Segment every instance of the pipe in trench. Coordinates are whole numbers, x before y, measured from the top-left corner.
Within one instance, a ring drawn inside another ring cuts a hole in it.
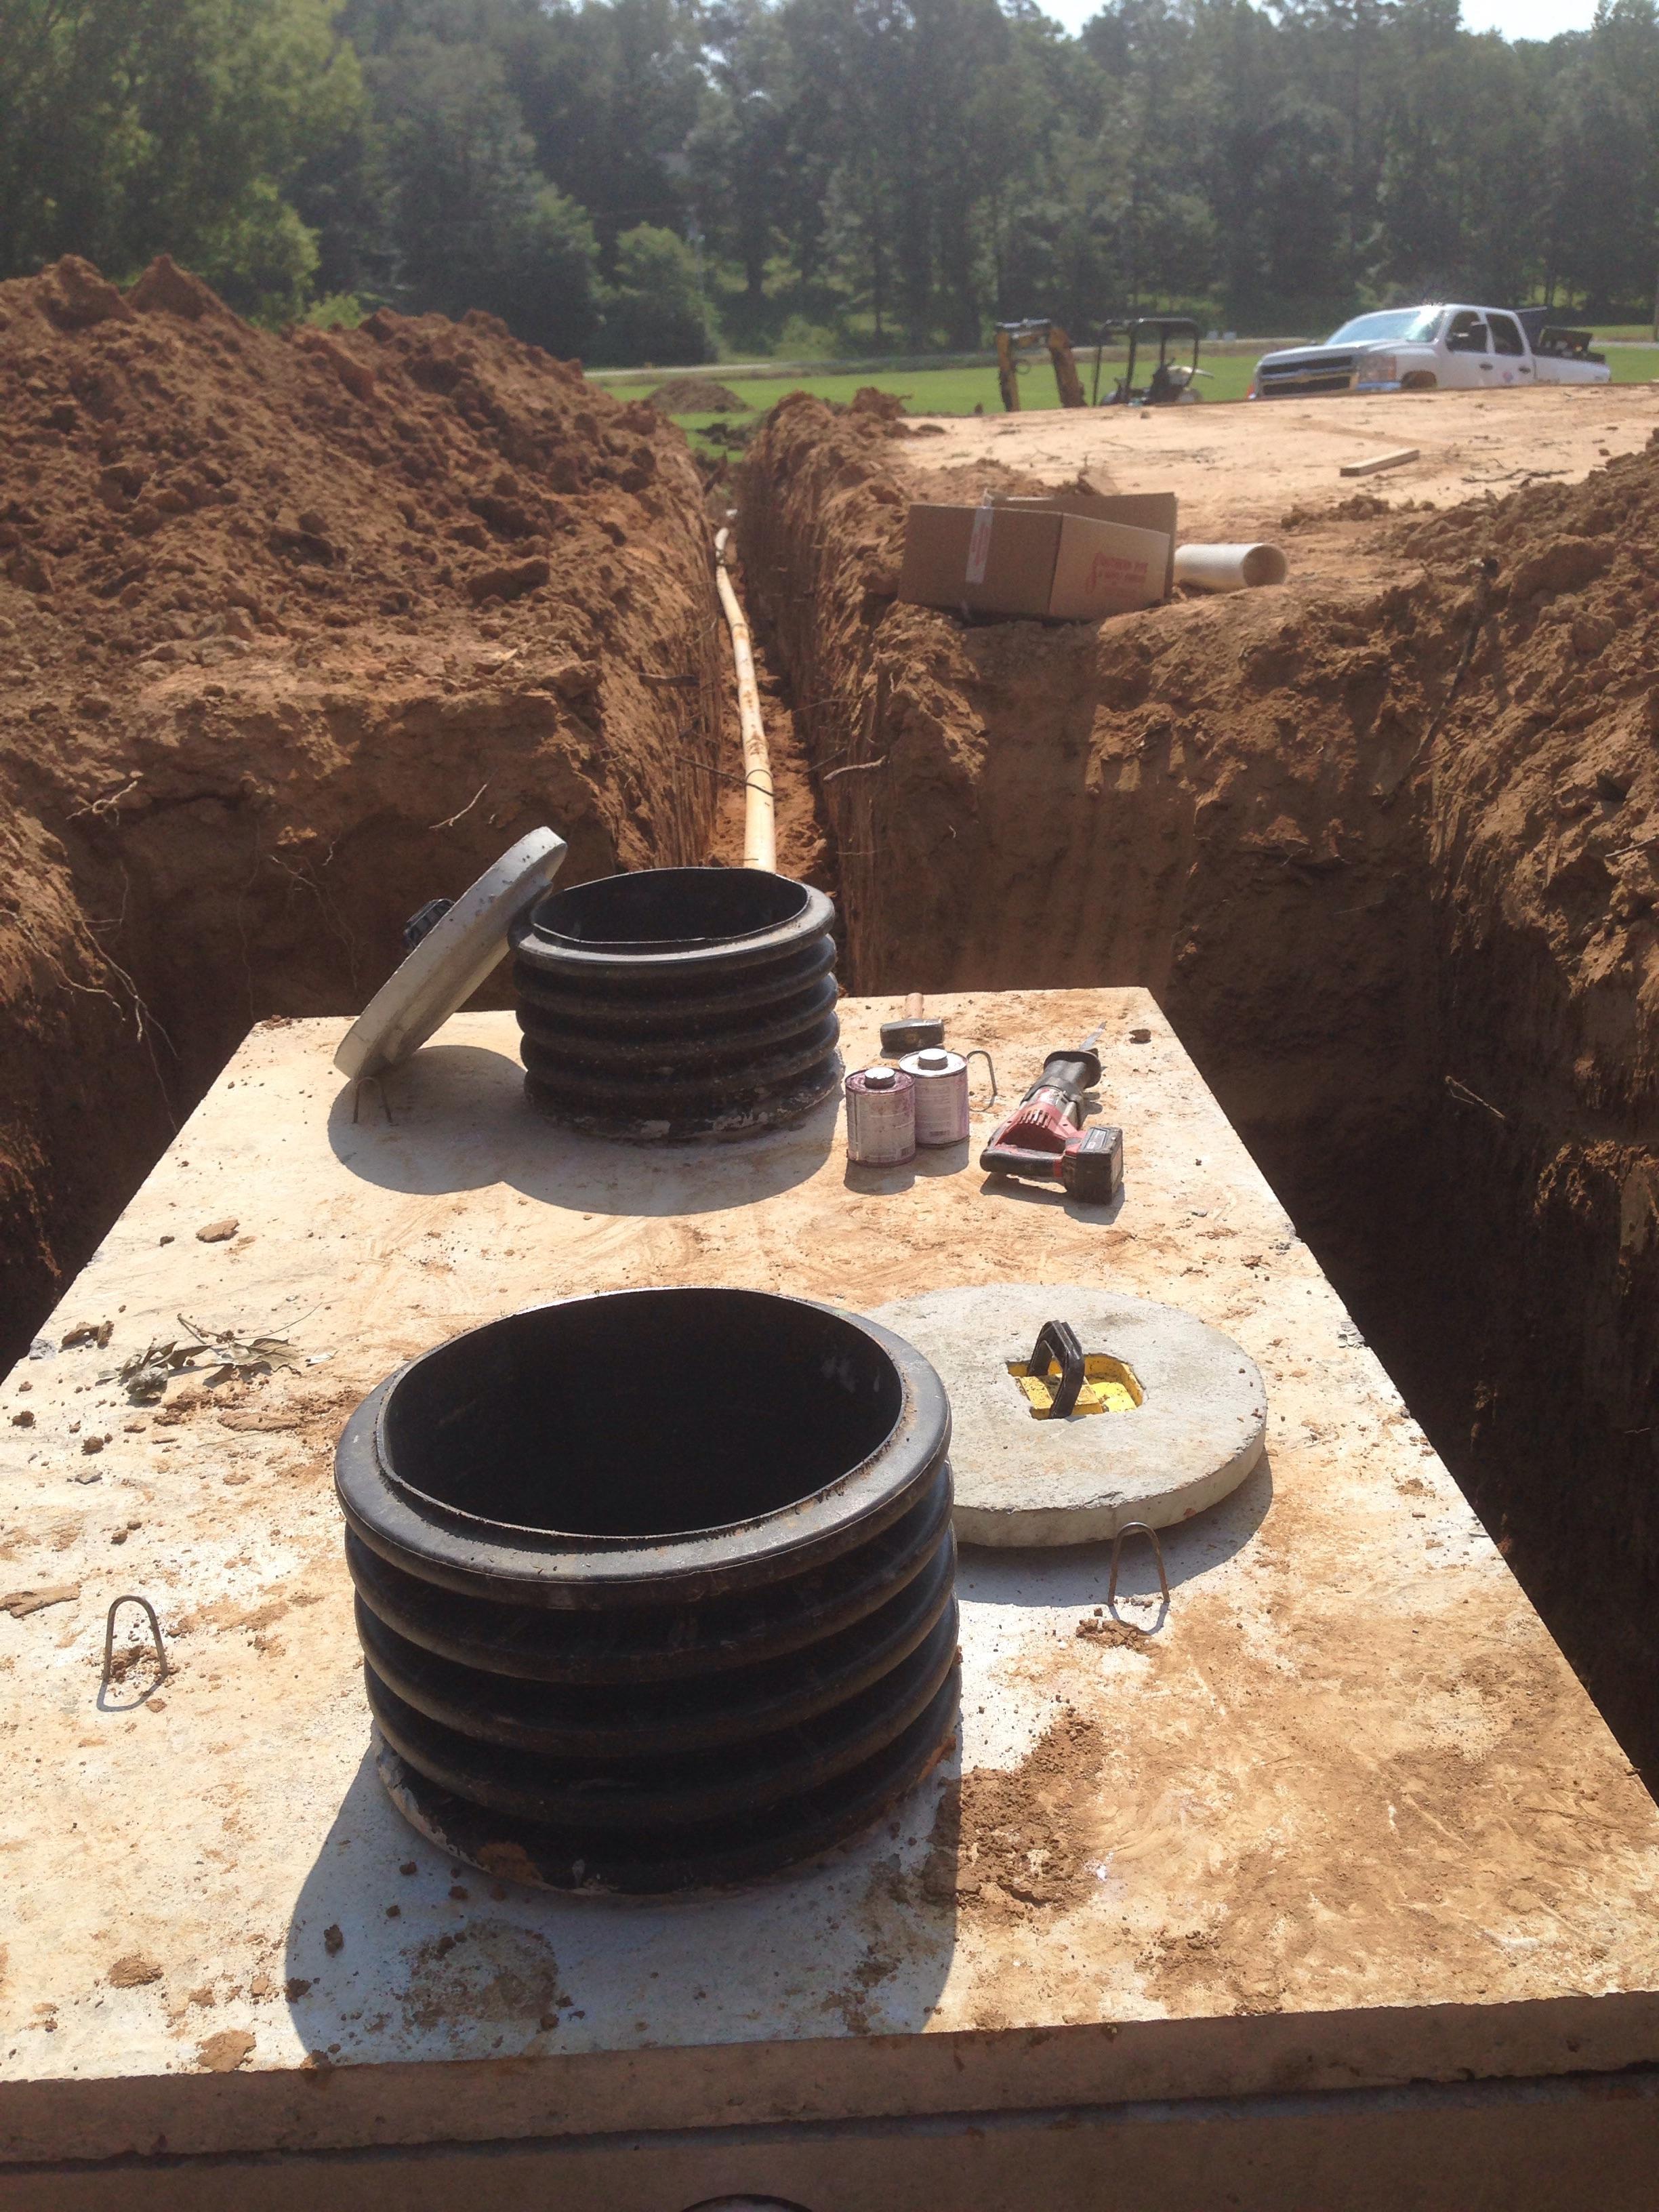
[[[745,810],[743,866],[776,872],[776,850],[774,789],[748,624],[727,569],[725,554],[729,531],[722,526],[714,540],[718,591],[731,635],[736,672],[745,790]]]

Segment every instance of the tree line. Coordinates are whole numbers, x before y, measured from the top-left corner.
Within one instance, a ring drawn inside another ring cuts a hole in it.
[[[486,308],[550,350],[617,362],[710,360],[720,349],[809,354],[978,348],[994,320],[1052,313],[1080,334],[1106,317],[1164,307],[1256,334],[1316,331],[1358,307],[1430,296],[1544,302],[1605,319],[1648,315],[1659,257],[1659,8],[1655,0],[1602,0],[1591,30],[1534,43],[1468,32],[1454,0],[1111,0],[1073,37],[1028,0],[0,0],[0,276],[27,273],[71,251],[124,277],[166,249],[255,317],[343,319],[382,301],[407,310]]]

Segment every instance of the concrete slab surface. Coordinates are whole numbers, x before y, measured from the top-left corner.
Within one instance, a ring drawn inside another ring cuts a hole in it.
[[[737,1146],[639,1152],[562,1134],[523,1103],[510,1015],[459,1016],[398,1075],[354,1092],[329,1066],[342,1022],[271,1022],[253,1031],[0,1393],[0,1664],[7,1966],[0,2010],[0,2158],[13,2179],[83,2161],[410,2146],[592,2143],[643,2131],[887,2126],[912,2116],[1164,2110],[1168,2100],[1297,2098],[1480,2081],[1519,2102],[1659,2061],[1659,1814],[1146,993],[1097,990],[941,999],[953,1046],[986,1045],[1014,1096],[1051,1049],[1103,1022],[1103,1111],[1126,1128],[1127,1191],[1105,1218],[1051,1191],[986,1184],[971,1143],[887,1170],[848,1167],[833,1106],[799,1129]],[[1127,1553],[1117,1619],[1103,1613],[1108,1548],[964,1556],[962,1741],[929,1783],[862,1843],[746,1895],[662,1905],[559,1899],[457,1871],[400,1821],[374,1780],[330,1461],[344,1413],[398,1361],[462,1328],[549,1294],[649,1283],[729,1282],[872,1306],[951,1283],[1085,1280],[1187,1307],[1237,1339],[1267,1378],[1267,1452],[1238,1492],[1165,1539],[1173,1600],[1161,1608],[1149,1559]],[[182,1325],[286,1339],[305,1363],[253,1381],[185,1379],[147,1408],[100,1377]],[[175,1670],[159,1686],[120,1629],[117,1679],[100,1695],[105,1607],[128,1590],[156,1604]],[[869,1057],[894,1000],[844,1002],[848,1065]]]

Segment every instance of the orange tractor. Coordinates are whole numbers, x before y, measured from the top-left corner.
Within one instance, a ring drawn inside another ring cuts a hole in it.
[[[1067,332],[1053,319],[1037,319],[995,325],[999,387],[1004,406],[1009,412],[1020,410],[1020,356],[1046,348],[1053,364],[1061,408],[1081,408],[1090,404],[1155,407],[1197,402],[1196,380],[1210,374],[1199,367],[1200,330],[1197,323],[1185,317],[1146,317],[1101,325],[1096,334],[1092,394],[1085,398]],[[1127,338],[1127,359],[1125,371],[1103,400],[1100,389],[1105,346],[1119,338]],[[1136,383],[1137,369],[1148,368],[1146,383]],[[1155,366],[1149,363],[1154,344],[1158,352]]]

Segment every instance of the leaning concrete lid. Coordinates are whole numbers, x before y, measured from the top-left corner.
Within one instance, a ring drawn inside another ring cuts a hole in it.
[[[464,894],[405,957],[348,1031],[334,1055],[336,1067],[349,1079],[372,1076],[406,1060],[477,989],[506,952],[510,927],[552,882],[567,853],[566,842],[550,830],[543,827],[520,839]]]
[[[1231,1339],[1182,1309],[1115,1295],[1097,1286],[1005,1284],[933,1291],[875,1309],[868,1317],[905,1338],[935,1366],[951,1401],[955,1528],[961,1541],[995,1547],[1035,1547],[1101,1540],[1133,1520],[1160,1528],[1191,1517],[1237,1487],[1260,1459],[1265,1435],[1267,1391],[1257,1366]],[[1110,1354],[1129,1365],[1145,1395],[1133,1410],[1035,1419],[1008,1364],[1028,1361],[1043,1322],[1069,1322],[1087,1355]]]

